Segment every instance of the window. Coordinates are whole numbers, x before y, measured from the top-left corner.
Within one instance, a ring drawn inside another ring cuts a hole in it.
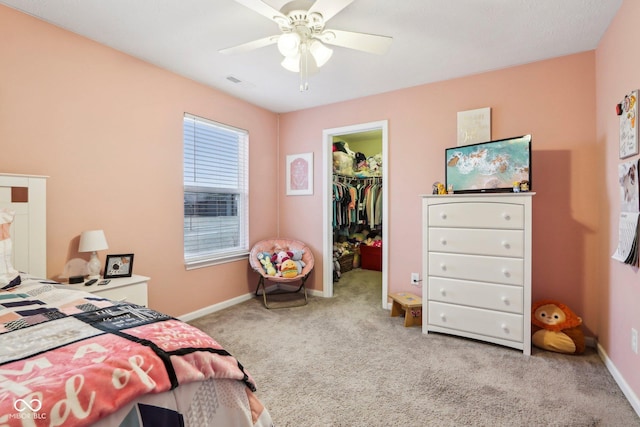
[[[219,124],[196,116],[185,114],[183,124],[184,149],[184,257],[188,269],[243,258],[248,252],[248,135],[246,131]]]

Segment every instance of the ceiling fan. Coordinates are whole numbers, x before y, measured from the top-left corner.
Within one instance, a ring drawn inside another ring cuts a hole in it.
[[[238,3],[274,21],[279,27],[281,34],[273,35],[225,49],[220,50],[221,53],[230,54],[245,52],[275,44],[284,58],[281,64],[287,70],[300,73],[300,91],[308,90],[307,76],[325,64],[331,57],[333,50],[325,45],[330,45],[362,51],[375,54],[384,54],[388,49],[392,41],[391,37],[386,36],[339,30],[325,28],[325,23],[355,0],[294,0],[286,3],[280,11],[260,0],[234,0]]]

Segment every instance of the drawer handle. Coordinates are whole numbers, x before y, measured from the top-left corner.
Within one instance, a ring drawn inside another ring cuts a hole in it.
[[[506,212],[504,213],[502,214],[504,215],[502,215],[505,220],[510,220],[511,218],[510,214]]]
[[[441,313],[440,316],[441,320],[445,322],[446,322],[446,317],[445,313]]]
[[[445,212],[441,212],[440,215],[441,219],[445,220],[447,217],[447,216]]]
[[[511,246],[509,242],[508,241],[504,241],[503,240],[502,245],[505,249],[510,249]]]
[[[505,268],[501,270],[503,271],[502,272],[505,277],[511,277],[511,273]]]
[[[441,287],[440,292],[442,296],[446,296],[446,292],[444,288],[442,288]]]
[[[447,244],[447,240],[445,238],[441,238],[441,240],[440,241],[443,246],[446,246]]]
[[[510,305],[510,301],[509,301],[508,297],[504,296],[502,298],[501,296],[501,301],[506,305]]]
[[[440,265],[442,271],[446,271],[447,269],[446,265],[443,263]]]
[[[502,330],[506,333],[509,333],[509,329],[508,325],[503,323],[501,326]]]

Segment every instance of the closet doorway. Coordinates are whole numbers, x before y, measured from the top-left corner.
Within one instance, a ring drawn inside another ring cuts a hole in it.
[[[335,137],[367,133],[376,131],[381,133],[382,172],[381,176],[382,184],[382,229],[384,233],[383,241],[389,242],[388,213],[388,122],[385,120],[323,130],[323,257],[323,297],[333,297],[334,293],[333,270],[333,205],[332,201],[333,193],[333,145]],[[388,308],[388,245],[382,243],[382,299],[381,303],[383,308]]]

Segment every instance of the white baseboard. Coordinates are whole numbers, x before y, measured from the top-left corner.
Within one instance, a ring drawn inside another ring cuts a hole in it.
[[[600,357],[629,402],[639,417],[640,415],[640,400],[626,382],[609,357],[603,347],[597,342],[596,348]]]
[[[324,295],[325,294],[321,291],[309,289],[307,289],[307,293],[313,296],[323,297]]]
[[[188,322],[204,316],[227,308],[251,299],[255,297],[255,293],[251,292],[213,305],[179,316],[178,319],[185,322]],[[307,289],[307,294],[314,296],[322,297],[324,292],[320,291]],[[270,290],[276,287],[275,285],[267,289]],[[294,286],[291,290],[295,290],[298,286]],[[285,288],[288,285],[284,285]]]
[[[221,310],[238,304],[242,302],[246,301],[254,297],[254,293],[249,293],[225,301],[182,315],[178,317],[178,319],[185,322],[188,322],[198,318]]]

